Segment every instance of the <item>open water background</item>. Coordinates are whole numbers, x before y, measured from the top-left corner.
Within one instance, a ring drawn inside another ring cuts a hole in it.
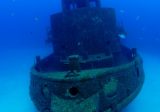
[[[29,75],[31,66],[34,64],[34,59],[36,55],[40,55],[44,57],[48,55],[52,51],[51,46],[46,44],[45,41],[47,37],[47,32],[50,27],[50,15],[61,11],[61,7],[60,0],[0,0],[0,112],[37,112],[32,103],[29,96]],[[127,38],[121,41],[129,47],[136,47],[141,55],[144,61],[145,77],[145,82],[143,88],[141,92],[135,100],[125,108],[122,112],[160,112],[160,1],[156,0],[102,0],[102,7],[111,7],[115,8],[117,16],[118,24],[123,24],[127,32]]]

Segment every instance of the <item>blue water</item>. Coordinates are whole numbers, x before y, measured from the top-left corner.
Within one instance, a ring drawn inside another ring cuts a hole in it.
[[[37,112],[32,103],[29,96],[29,74],[31,66],[33,65],[35,56],[38,55],[45,56],[51,52],[51,46],[46,44],[45,41],[47,37],[47,32],[50,26],[49,16],[54,13],[61,11],[60,0],[0,0],[0,48],[1,52],[0,57],[0,112]],[[125,108],[122,112],[160,112],[160,57],[160,20],[160,13],[159,15],[160,7],[160,1],[156,0],[102,0],[102,7],[112,7],[116,9],[118,24],[123,24],[126,29],[127,33],[127,38],[121,41],[129,47],[134,47],[138,48],[139,52],[142,56],[144,61],[145,77],[145,83],[143,88],[141,92],[135,100]]]

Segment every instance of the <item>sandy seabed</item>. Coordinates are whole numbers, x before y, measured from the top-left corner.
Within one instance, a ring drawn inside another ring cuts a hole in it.
[[[0,56],[1,63],[0,66],[0,111],[3,112],[37,112],[31,100],[30,101],[29,93],[30,69],[34,63],[35,56],[37,55],[46,56],[49,52],[43,49],[30,49],[32,50],[26,49],[28,50],[24,49],[22,50],[3,50],[3,52]],[[160,60],[160,55],[142,52],[141,55],[142,56],[144,61],[145,77],[145,82],[143,88],[141,92],[132,103],[131,103],[121,112],[160,112]]]

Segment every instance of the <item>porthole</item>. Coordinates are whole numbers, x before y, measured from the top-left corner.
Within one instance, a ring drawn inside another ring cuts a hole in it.
[[[74,97],[75,97],[79,94],[79,90],[78,87],[72,87],[68,89],[69,96]]]

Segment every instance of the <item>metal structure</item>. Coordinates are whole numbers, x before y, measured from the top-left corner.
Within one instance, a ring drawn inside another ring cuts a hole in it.
[[[143,84],[144,78],[144,74],[142,60],[135,48],[130,49],[121,44],[119,34],[123,33],[124,29],[117,26],[116,22],[116,18],[114,9],[110,8],[101,8],[100,0],[62,0],[63,12],[51,15],[52,37],[50,40],[53,45],[54,52],[46,58],[42,59],[37,55],[36,62],[31,71],[31,75],[30,92],[31,98],[37,108],[40,112],[115,112],[119,111],[134,99],[139,92]]]

